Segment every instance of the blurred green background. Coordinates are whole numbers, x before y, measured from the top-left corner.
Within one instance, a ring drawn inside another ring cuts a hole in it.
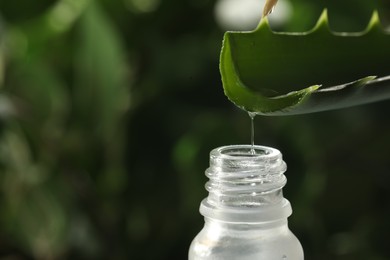
[[[250,143],[250,120],[247,114],[232,105],[223,94],[218,67],[219,54],[223,32],[228,29],[253,29],[259,19],[261,0],[20,0],[16,1],[0,0],[0,259],[186,259],[190,242],[203,226],[203,218],[198,212],[199,203],[206,196],[204,171],[208,166],[208,152],[219,145]],[[390,144],[390,101],[331,112],[291,117],[256,117],[256,143],[281,149],[288,166],[288,184],[283,191],[292,204],[295,213],[290,217],[290,227],[303,244],[307,259],[390,259],[390,158],[388,148]],[[390,25],[390,2],[359,0],[281,0],[272,18],[271,24],[275,30],[304,31],[312,27],[324,7],[328,8],[332,29],[342,31],[360,31],[364,29],[374,9],[378,9],[384,26]],[[365,61],[351,60],[351,70],[354,63]]]

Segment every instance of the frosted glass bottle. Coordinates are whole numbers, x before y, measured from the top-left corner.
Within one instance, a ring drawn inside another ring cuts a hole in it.
[[[283,197],[282,189],[286,183],[286,178],[284,174],[286,170],[286,165],[282,158],[282,154],[278,150],[263,146],[236,145],[217,148],[210,152],[210,166],[206,171],[206,176],[210,179],[205,186],[209,193],[207,198],[202,201],[199,212],[206,218],[204,227],[191,243],[189,254],[189,260],[277,260],[300,260],[304,259],[302,247],[300,243],[288,227],[287,218],[291,215],[292,211],[289,201]]]

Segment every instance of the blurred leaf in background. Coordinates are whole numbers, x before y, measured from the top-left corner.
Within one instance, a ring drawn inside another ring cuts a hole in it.
[[[75,254],[88,257],[96,257],[108,250],[100,245],[107,239],[100,235],[98,229],[103,228],[102,233],[115,232],[120,208],[115,207],[125,187],[126,176],[123,156],[125,139],[124,117],[128,108],[129,98],[129,74],[122,40],[112,23],[98,4],[85,1],[62,0],[48,7],[30,21],[24,21],[20,24],[6,24],[5,48],[9,54],[6,58],[7,67],[2,96],[9,103],[13,113],[2,116],[1,151],[0,155],[3,198],[2,209],[2,237],[5,252],[25,255],[40,259],[55,259]],[[24,50],[14,49],[20,39],[25,41]]]
[[[222,24],[219,13],[223,0],[36,0],[0,1],[0,149],[0,255],[2,259],[186,259],[190,242],[203,225],[203,218],[198,212],[199,202],[206,196],[204,171],[208,166],[208,152],[218,146],[237,143],[250,143],[250,121],[247,115],[230,104],[223,94],[218,67],[219,54],[223,32],[238,21]],[[387,148],[390,141],[389,101],[340,111],[282,118],[256,118],[256,143],[275,147],[281,150],[289,167],[285,192],[295,209],[289,225],[302,241],[307,259],[390,259],[386,238],[390,232],[388,221],[390,215],[389,164]],[[374,8],[378,8],[384,24],[389,25],[390,7],[387,1],[339,1],[279,0],[288,10],[283,19],[270,24],[277,31],[302,31],[312,28],[323,8],[328,7],[331,26],[335,30],[357,31],[364,28]],[[254,21],[236,26],[248,30],[258,22]],[[234,13],[226,19],[233,19],[241,14]],[[229,0],[244,4],[251,1]]]

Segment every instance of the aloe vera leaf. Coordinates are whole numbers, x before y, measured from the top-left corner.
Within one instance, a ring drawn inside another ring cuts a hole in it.
[[[270,29],[266,18],[262,19],[257,29],[252,32],[227,32],[224,37],[220,63],[220,68],[224,90],[228,98],[238,106],[248,111],[264,115],[283,115],[309,113],[357,105],[386,99],[390,97],[390,67],[389,63],[390,53],[390,34],[382,29],[377,12],[374,12],[366,30],[356,33],[343,33],[333,32],[329,29],[327,14],[325,9],[316,25],[311,31],[302,33],[286,33],[274,32]]]

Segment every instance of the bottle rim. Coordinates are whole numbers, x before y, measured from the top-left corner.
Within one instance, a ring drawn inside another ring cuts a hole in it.
[[[212,156],[217,156],[222,158],[231,159],[236,159],[241,160],[244,158],[255,160],[258,159],[268,159],[281,157],[280,151],[274,148],[265,146],[255,145],[227,145],[229,146],[224,146],[213,149],[210,154]]]

